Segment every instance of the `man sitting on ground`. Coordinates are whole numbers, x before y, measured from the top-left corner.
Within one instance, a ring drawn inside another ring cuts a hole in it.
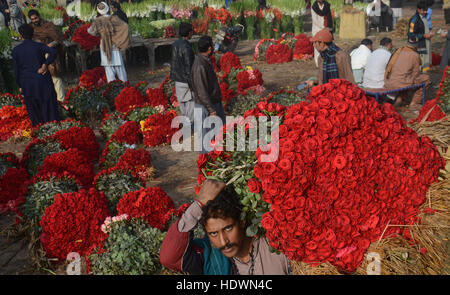
[[[209,274],[224,275],[228,274],[257,275],[270,274],[274,275],[291,274],[291,269],[286,255],[272,253],[265,237],[247,237],[245,222],[240,219],[242,206],[237,196],[224,190],[226,184],[208,180],[203,185],[196,200],[185,212],[178,221],[170,227],[162,244],[160,255],[161,264],[172,270],[186,272],[190,274]],[[193,231],[197,226],[199,221],[207,235],[202,239],[193,239]]]
[[[365,68],[367,64],[368,59],[372,52],[372,46],[373,42],[369,39],[363,39],[359,47],[355,49],[350,53],[351,59],[352,70],[355,81],[358,85],[362,84]]]
[[[346,52],[338,47],[334,44],[332,35],[328,28],[325,28],[315,34],[311,40],[315,48],[319,51],[320,55],[318,59],[318,63],[319,67],[318,72],[318,80],[311,80],[305,81],[307,87],[311,87],[318,83],[319,85],[327,83],[331,79],[345,79],[354,84],[355,83],[351,67],[351,62],[350,55]]]
[[[393,46],[391,38],[384,37],[380,42],[380,46],[376,50],[372,52],[368,59],[365,69],[363,78],[363,82],[362,87],[370,89],[380,89],[384,87],[384,77],[387,65],[390,59]]]
[[[397,50],[393,55],[387,66],[385,74],[385,88],[390,89],[395,89],[407,87],[425,82],[427,87],[429,83],[430,79],[428,75],[420,73],[421,61],[418,51],[419,43],[417,39],[410,38],[408,41],[408,45]],[[421,108],[422,96],[422,88],[417,88],[414,93],[412,100],[409,107],[410,111],[417,111]],[[402,91],[397,97],[394,106],[401,106],[407,95],[408,91]]]

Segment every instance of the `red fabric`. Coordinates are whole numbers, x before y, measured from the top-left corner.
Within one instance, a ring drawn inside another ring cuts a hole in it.
[[[160,261],[163,266],[169,269],[176,271],[182,271],[182,263],[184,254],[189,244],[189,232],[182,232],[178,231],[178,227],[179,219],[170,227],[163,241],[160,252]]]

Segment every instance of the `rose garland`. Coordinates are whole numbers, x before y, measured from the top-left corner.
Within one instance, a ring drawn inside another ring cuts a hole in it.
[[[93,247],[101,245],[106,236],[100,229],[101,224],[110,213],[107,208],[107,202],[105,196],[101,193],[92,188],[88,190],[82,190],[73,193],[57,194],[54,198],[53,204],[46,208],[40,222],[42,229],[42,234],[40,239],[47,256],[57,258],[64,262],[70,252],[76,252],[82,255],[88,254]]]
[[[263,85],[262,73],[257,69],[249,69],[251,70],[242,71],[238,73],[236,77],[237,81],[237,89],[239,94],[244,94],[245,96],[245,90],[254,86]]]
[[[97,161],[99,154],[99,145],[96,139],[94,132],[91,128],[87,127],[81,127],[75,126],[68,129],[58,131],[53,135],[49,138],[53,138],[60,143],[61,147],[67,150],[73,148],[77,149],[84,154],[88,161]]]
[[[164,191],[164,190],[158,187],[151,187],[147,188],[142,188],[141,190],[128,193],[121,198],[117,207],[117,211],[119,215],[126,214],[133,218],[137,218],[141,217],[153,227],[164,230],[165,226],[165,221],[164,216],[172,209],[174,209],[174,205],[172,200]]]
[[[138,144],[142,142],[142,135],[140,127],[140,124],[134,121],[127,121],[121,125],[111,137],[111,140],[115,141],[119,143],[136,144]]]
[[[147,181],[153,177],[153,169],[151,165],[151,156],[150,152],[144,149],[127,149],[124,154],[121,155],[117,163],[114,168],[129,172],[135,177],[139,179],[143,182]]]
[[[166,107],[164,108],[168,107],[168,100],[164,92],[161,88],[148,88],[146,92],[147,96],[147,100],[150,105],[154,107],[161,106]]]
[[[289,47],[288,45],[282,44],[273,44],[268,47],[265,57],[268,64],[283,63],[292,61],[292,51]]]
[[[86,88],[99,87],[107,83],[107,80],[105,71],[104,67],[96,67],[96,68],[89,70],[84,71],[79,78],[79,85]]]
[[[115,106],[116,110],[122,113],[125,113],[137,107],[141,107],[145,105],[145,99],[141,92],[137,89],[134,87],[125,87],[115,99]]]
[[[143,135],[143,141],[144,145],[151,147],[160,145],[166,143],[170,143],[172,136],[178,129],[171,127],[172,120],[177,116],[176,111],[173,110],[162,113],[158,113],[150,116],[142,123],[141,128]]]

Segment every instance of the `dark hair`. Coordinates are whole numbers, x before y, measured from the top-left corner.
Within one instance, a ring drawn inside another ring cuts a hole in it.
[[[364,45],[369,46],[373,44],[372,40],[368,39],[364,39],[361,41],[361,45]]]
[[[182,37],[187,37],[192,30],[193,32],[193,28],[192,24],[184,22],[181,22],[179,26],[179,35]]]
[[[33,36],[34,30],[32,26],[28,24],[22,24],[18,29],[19,32],[22,37],[27,40],[31,40]]]
[[[426,0],[420,0],[417,4],[417,9],[427,10],[428,8],[428,4]]]
[[[380,44],[381,46],[385,46],[393,42],[392,41],[390,38],[386,37],[385,37],[380,40]]]
[[[198,44],[198,49],[200,53],[202,53],[207,52],[209,48],[213,46],[212,38],[209,36],[203,36],[199,39]]]
[[[120,3],[113,1],[111,3],[111,7],[113,7],[119,10],[121,10],[121,8]]]
[[[28,14],[28,18],[31,18],[31,16],[35,15],[39,17],[40,17],[40,15],[38,11],[34,9],[30,9],[32,10],[29,10]]]
[[[200,224],[205,227],[207,220],[211,218],[231,218],[239,223],[241,219],[242,205],[235,192],[234,194],[225,188],[214,200],[208,201],[203,210],[202,219],[201,217]]]
[[[434,4],[434,0],[426,0],[427,4],[428,7],[432,7]]]

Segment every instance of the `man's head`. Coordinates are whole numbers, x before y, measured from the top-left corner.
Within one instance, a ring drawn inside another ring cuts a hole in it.
[[[313,42],[314,47],[320,52],[322,52],[326,50],[331,44],[333,40],[333,36],[328,28],[324,28],[318,32],[311,38],[311,42]]]
[[[213,52],[213,42],[211,37],[209,36],[203,36],[199,39],[198,43],[198,47],[199,53],[204,54],[202,55],[208,56],[212,54]]]
[[[103,2],[98,3],[97,6],[97,11],[100,15],[104,15],[108,14],[109,10],[109,5],[108,7],[107,3],[102,1]]]
[[[38,11],[33,9],[31,9],[28,13],[28,18],[30,19],[31,23],[38,26],[39,24],[40,26],[40,15]]]
[[[420,0],[417,4],[417,9],[418,13],[422,15],[422,16],[426,16],[428,8],[428,4],[426,0]]]
[[[225,256],[230,258],[235,256],[242,248],[246,239],[245,228],[245,222],[241,220],[242,206],[236,194],[229,193],[227,190],[223,190],[214,200],[209,201],[203,209],[202,219],[200,221],[204,228],[207,235],[213,246],[219,249]]]
[[[28,24],[22,24],[18,29],[19,32],[23,39],[27,40],[31,40],[33,36],[34,31],[33,27]]]
[[[181,22],[179,28],[179,35],[184,38],[190,39],[192,36],[193,32],[193,28],[192,24],[184,22]]]
[[[372,40],[368,39],[364,39],[361,41],[361,45],[365,45],[367,47],[372,51],[373,49],[373,44]]]
[[[417,38],[415,37],[410,37],[408,40],[408,45],[412,46],[413,47],[418,48],[419,44],[419,42]]]
[[[116,12],[121,9],[120,4],[117,2],[113,1],[112,3],[111,1],[111,10],[114,12]]]
[[[387,48],[388,50],[392,50],[393,46],[392,41],[390,38],[386,37],[384,38],[382,38],[380,42],[380,45]]]

